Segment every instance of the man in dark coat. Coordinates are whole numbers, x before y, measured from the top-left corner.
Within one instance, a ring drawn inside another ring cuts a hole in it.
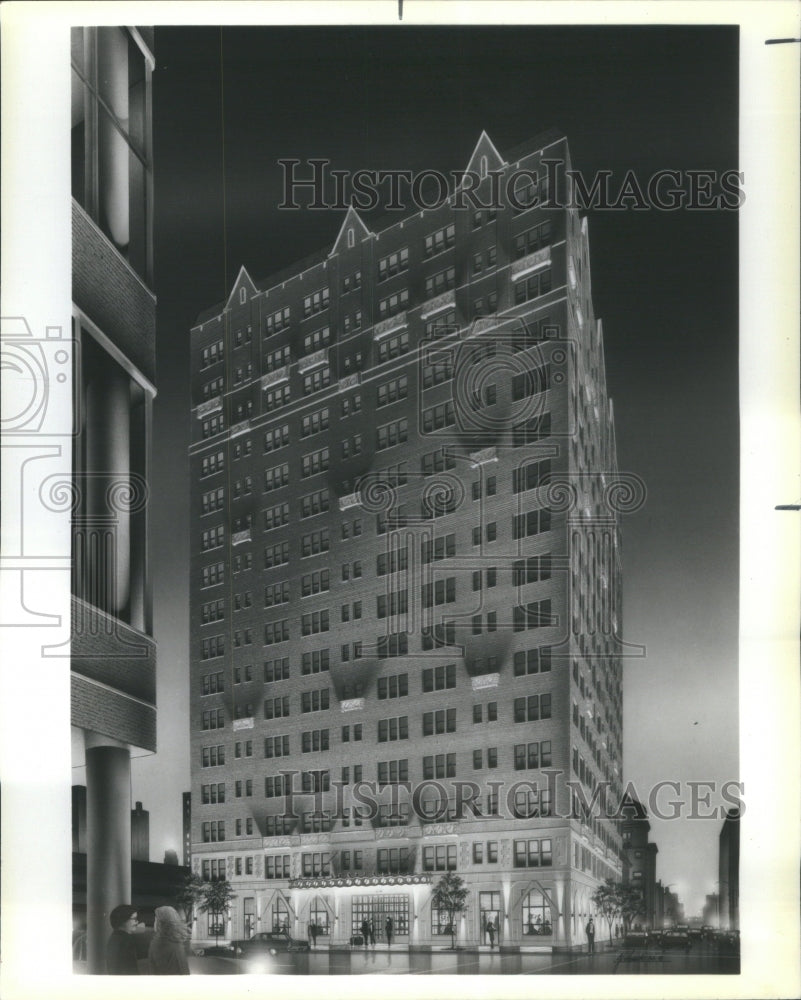
[[[392,937],[393,929],[393,921],[391,916],[387,916],[385,923],[385,930],[387,942],[388,946],[390,946]]]
[[[361,924],[361,929],[364,945],[366,949],[369,942],[370,929],[370,925],[366,917]]]
[[[106,944],[106,969],[108,974],[115,975],[139,975],[136,946],[134,935],[139,924],[137,909],[129,904],[122,904],[112,909],[109,919],[113,930]]]
[[[588,954],[594,954],[595,925],[592,917],[590,917],[585,929],[586,930],[588,946]]]

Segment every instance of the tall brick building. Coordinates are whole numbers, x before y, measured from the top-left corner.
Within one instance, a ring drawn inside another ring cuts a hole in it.
[[[606,393],[602,331],[592,309],[587,224],[555,195],[569,161],[565,137],[551,131],[503,157],[484,133],[450,199],[373,232],[351,207],[326,251],[261,282],[241,269],[226,301],[202,312],[192,330],[191,565],[192,868],[207,878],[228,876],[237,894],[224,932],[235,937],[280,927],[302,936],[316,923],[321,943],[345,944],[368,918],[381,933],[389,915],[398,947],[436,945],[448,929],[447,916],[431,906],[431,886],[444,871],[456,871],[469,885],[468,905],[456,928],[460,943],[484,944],[490,923],[506,947],[569,948],[582,943],[593,889],[603,878],[622,874],[618,823],[584,813],[580,803],[603,781],[619,799],[622,755],[619,496],[627,487],[617,472],[612,407]],[[485,206],[495,183],[505,197],[493,208],[458,202],[469,181]]]
[[[152,637],[152,602],[147,546],[147,482],[151,452],[152,405],[155,394],[155,305],[152,252],[151,76],[154,66],[152,28],[82,27],[72,29],[72,213],[73,333],[78,361],[74,377],[79,401],[73,450],[73,524],[71,678],[74,763],[86,765],[87,932],[89,972],[104,972],[110,909],[131,899],[131,750],[156,750],[155,647]]]

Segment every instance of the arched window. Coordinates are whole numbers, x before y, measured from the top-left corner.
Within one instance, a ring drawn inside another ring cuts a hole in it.
[[[318,936],[328,936],[330,932],[329,927],[329,912],[319,898],[314,899],[311,905],[309,913],[309,925],[315,925]]]
[[[480,162],[480,178],[483,179],[487,177],[488,171],[488,161],[486,156],[482,156]]]
[[[290,913],[287,905],[282,898],[277,897],[273,903],[271,909],[271,931],[278,932],[290,933]]]
[[[543,893],[537,890],[532,890],[523,898],[522,911],[522,927],[524,936],[551,935],[552,931],[550,907]]]
[[[240,288],[239,297],[240,304],[244,304],[246,302],[247,292],[245,287]]]
[[[347,230],[347,244],[348,248],[354,248],[355,242],[354,231],[352,227]]]

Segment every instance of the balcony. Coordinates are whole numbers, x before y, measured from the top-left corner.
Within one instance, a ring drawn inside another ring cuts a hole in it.
[[[233,545],[235,546],[252,540],[250,526],[248,528],[232,533],[231,540]]]
[[[222,396],[217,396],[209,400],[205,401],[197,406],[196,411],[196,415],[198,419],[202,419],[222,409]]]
[[[265,389],[281,383],[288,380],[289,376],[289,366],[285,365],[266,374],[261,377],[261,388]]]
[[[250,729],[253,729],[255,725],[255,721],[254,717],[245,717],[247,718],[234,719],[232,722],[232,727],[233,731],[238,731]]]
[[[493,673],[489,674],[479,675],[471,678],[471,686],[473,691],[479,691],[491,688],[498,687],[500,675],[499,673]]]
[[[348,509],[362,505],[362,497],[361,492],[358,491],[351,494],[346,495],[339,498],[339,507],[340,511],[344,511]]]
[[[298,360],[298,370],[301,374],[328,363],[328,349],[324,348]]]
[[[354,373],[343,377],[339,380],[338,387],[340,392],[356,387],[360,384],[361,378],[359,373]]]
[[[551,264],[551,248],[549,246],[542,249],[513,262],[511,266],[511,278],[512,282],[519,280],[540,269]]]
[[[250,429],[250,420],[246,419],[231,426],[230,431],[230,437],[233,438],[249,431]]]
[[[374,325],[373,332],[373,340],[377,341],[390,334],[407,326],[407,316],[405,310]]]
[[[421,318],[425,320],[434,315],[449,308],[455,308],[455,291],[449,290],[424,302],[421,308]]]
[[[473,452],[469,453],[469,458],[474,465],[479,466],[498,461],[496,446],[492,446]]]
[[[340,704],[341,712],[347,712],[359,710],[363,710],[365,706],[365,698],[358,698],[354,699],[343,700]]]

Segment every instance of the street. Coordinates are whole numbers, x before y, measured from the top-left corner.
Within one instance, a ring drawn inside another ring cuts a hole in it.
[[[716,945],[696,942],[689,953],[673,950],[649,952],[646,959],[635,955],[626,955],[619,961],[620,950],[602,951],[600,944],[597,954],[535,954],[501,953],[497,951],[415,952],[382,948],[347,951],[318,950],[310,953],[261,957],[249,960],[214,956],[194,957],[189,960],[192,974],[360,975],[364,974],[387,975],[540,975],[735,974],[739,973],[739,956],[718,954]]]

